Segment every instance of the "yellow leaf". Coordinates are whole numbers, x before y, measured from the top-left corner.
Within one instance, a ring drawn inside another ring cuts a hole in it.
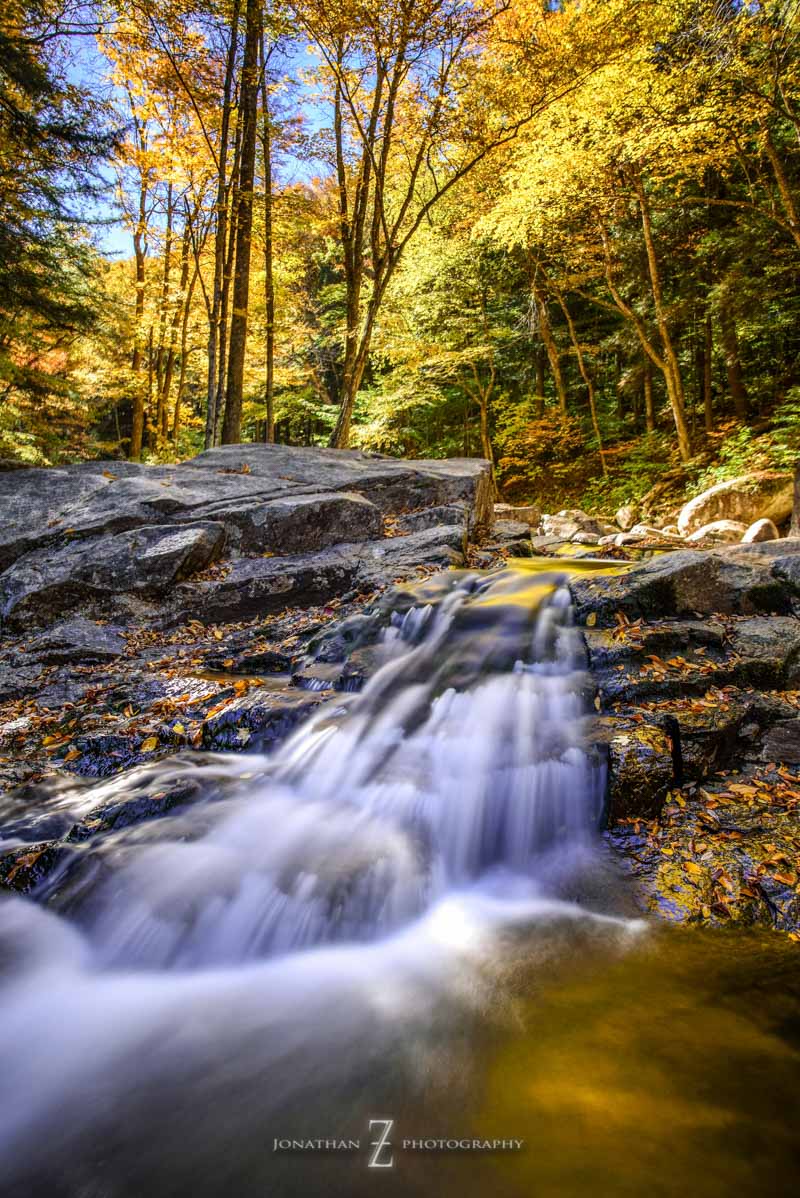
[[[144,741],[140,747],[140,752],[150,752],[156,749],[159,744],[158,738],[154,736],[150,736]]]
[[[185,728],[183,724],[177,721],[173,726],[173,732],[181,735],[185,733]]]
[[[78,759],[81,755],[80,751],[74,748],[73,747],[66,755],[64,759],[65,763],[73,761]]]
[[[223,640],[223,634],[220,629],[214,629],[213,634],[214,638],[218,640]]]
[[[586,619],[586,626],[592,627],[596,625],[597,619],[597,612],[590,612]]]

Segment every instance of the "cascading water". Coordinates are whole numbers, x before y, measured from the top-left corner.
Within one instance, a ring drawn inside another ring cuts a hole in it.
[[[438,604],[419,604],[394,618],[380,648],[382,663],[363,691],[329,702],[272,757],[207,758],[166,768],[229,775],[225,790],[159,820],[90,843],[44,894],[49,911],[21,899],[6,902],[0,1006],[0,1175],[49,1187],[56,1173],[71,1194],[204,1193],[236,1179],[237,1193],[256,1193],[260,1167],[231,1164],[259,1120],[282,1117],[290,1124],[302,1093],[357,1092],[357,1071],[400,1039],[425,1054],[437,1010],[481,1006],[493,941],[536,923],[587,922],[584,910],[563,900],[585,864],[602,811],[603,765],[586,747],[583,660],[567,589],[558,576],[532,579],[510,572],[456,576]],[[592,934],[625,936],[632,925],[612,916],[595,916]],[[123,776],[78,799],[85,806],[134,783]],[[225,1102],[224,1130],[208,1116],[211,1102]],[[98,1158],[98,1137],[111,1139]]]

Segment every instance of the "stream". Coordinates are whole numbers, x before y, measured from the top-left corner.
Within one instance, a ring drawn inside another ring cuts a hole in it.
[[[198,783],[198,798],[160,818],[85,841],[77,858],[36,897],[3,899],[0,927],[0,1193],[75,1198],[281,1198],[292,1195],[503,1195],[514,1196],[795,1194],[800,1186],[800,978],[793,944],[774,934],[661,928],[644,921],[602,837],[606,763],[591,742],[591,690],[563,569],[451,574],[437,596],[394,617],[379,647],[380,665],[361,692],[330,699],[273,754],[183,754],[51,800],[76,817],[158,775]]]

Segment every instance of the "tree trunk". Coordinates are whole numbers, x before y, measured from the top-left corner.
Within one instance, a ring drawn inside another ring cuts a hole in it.
[[[595,433],[602,472],[605,477],[609,473],[605,459],[603,442],[596,405],[594,383],[588,371],[572,317],[568,307],[560,291],[556,291],[556,296],[565,318],[581,376],[586,386],[593,428]]]
[[[547,308],[546,298],[539,285],[534,282],[533,287],[534,296],[538,310],[540,331],[553,377],[562,421],[567,420],[567,397],[558,348],[554,338]]]
[[[705,432],[709,434],[713,432],[713,414],[712,371],[713,365],[713,331],[711,317],[707,312],[704,325],[703,366],[703,403]]]
[[[665,377],[676,430],[680,458],[684,463],[691,458],[691,444],[685,416],[685,397],[681,372],[669,329],[649,207],[642,180],[637,176],[632,180],[640,210],[655,312],[666,368]]]
[[[217,420],[218,353],[220,338],[220,322],[222,290],[227,239],[227,155],[230,130],[231,103],[238,39],[240,0],[234,0],[231,22],[230,40],[227,55],[224,81],[217,177],[214,271],[208,343],[207,401],[204,444],[206,449],[213,447]]]
[[[232,295],[226,401],[222,433],[222,444],[235,444],[241,440],[241,422],[244,370],[247,334],[256,142],[258,94],[258,54],[261,31],[261,12],[258,0],[247,0],[244,56],[240,104],[242,131],[235,260]]]
[[[229,210],[228,225],[228,241],[225,252],[220,306],[219,329],[219,338],[215,408],[214,445],[219,444],[221,419],[224,414],[228,360],[228,316],[230,296],[233,277],[236,244],[239,201],[242,122],[242,110],[240,104],[237,114],[231,182],[226,199]]]
[[[538,420],[542,419],[544,414],[545,392],[545,380],[546,352],[544,346],[540,346],[537,350],[536,357],[536,384],[534,414],[534,418]]]
[[[267,76],[267,55],[262,29],[261,44],[262,82],[262,134],[264,169],[264,244],[266,343],[265,348],[265,415],[266,419],[265,440],[269,443],[274,442],[274,362],[275,340],[275,296],[273,260],[272,134]]]
[[[171,383],[172,367],[168,365],[169,351],[167,345],[167,326],[172,268],[172,249],[174,216],[173,185],[169,182],[167,192],[166,221],[159,320],[158,344],[156,354],[156,376],[157,384],[156,407],[156,447],[161,448],[166,441],[168,428],[167,399]],[[188,274],[188,245],[186,245],[187,262],[186,267]]]
[[[649,358],[646,358],[644,364],[644,373],[643,384],[646,431],[650,433],[655,431],[656,426],[653,391],[653,385],[652,364]]]
[[[147,219],[148,178],[145,172],[140,182],[138,218],[133,237],[135,264],[135,318],[134,345],[131,364],[134,384],[133,389],[132,428],[129,458],[135,461],[141,461],[144,431],[144,380],[143,375],[144,339],[145,262],[147,250],[146,241]]]
[[[737,330],[735,320],[727,300],[720,302],[719,313],[720,332],[723,348],[727,379],[735,414],[739,420],[745,420],[747,415],[747,392],[743,381]]]

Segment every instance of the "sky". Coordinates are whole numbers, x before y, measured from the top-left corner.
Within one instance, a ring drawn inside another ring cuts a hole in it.
[[[130,229],[126,228],[120,208],[115,196],[116,177],[112,168],[107,164],[102,170],[102,178],[107,181],[107,190],[104,197],[86,197],[81,215],[90,226],[95,243],[100,251],[110,259],[128,258],[133,252]],[[98,46],[94,35],[78,34],[67,38],[67,72],[70,80],[85,89],[100,102],[118,101],[119,110],[124,113],[126,106],[124,96],[110,81],[110,65]],[[315,64],[310,54],[300,51],[288,56],[284,54],[277,69],[299,81],[302,71]],[[290,166],[291,177],[283,180],[287,183],[310,179],[319,172],[319,165],[312,162],[293,160]],[[305,110],[311,129],[319,123],[318,113],[311,113],[309,104]],[[300,82],[298,101],[302,106],[303,86]]]

